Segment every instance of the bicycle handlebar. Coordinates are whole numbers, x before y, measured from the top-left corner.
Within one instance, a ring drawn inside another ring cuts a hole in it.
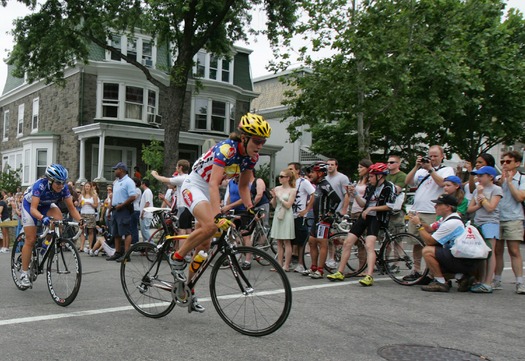
[[[78,227],[79,226],[79,222],[74,221],[62,220],[56,220],[52,217],[50,217],[51,221],[55,226],[59,226],[63,225],[67,226],[68,225],[73,226],[77,226],[78,228],[78,232],[72,237],[70,238],[74,241],[78,239],[82,233],[82,228]],[[46,237],[50,231],[50,227],[45,225],[44,230],[40,236],[38,237],[42,239]]]

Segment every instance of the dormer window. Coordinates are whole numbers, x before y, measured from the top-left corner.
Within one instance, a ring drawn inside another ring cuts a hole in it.
[[[145,36],[140,36],[138,35],[134,37],[123,35],[122,36],[115,34],[111,38],[109,44],[120,51],[125,55],[135,61],[136,61],[149,68],[153,68],[155,64],[156,52],[156,48],[153,44],[152,39]],[[106,60],[111,61],[119,61],[126,62],[115,52],[106,51]]]

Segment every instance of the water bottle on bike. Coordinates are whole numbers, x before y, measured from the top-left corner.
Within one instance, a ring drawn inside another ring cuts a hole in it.
[[[195,272],[201,267],[202,263],[206,260],[208,256],[206,252],[202,250],[194,257],[194,258],[190,266],[190,270],[193,272]]]

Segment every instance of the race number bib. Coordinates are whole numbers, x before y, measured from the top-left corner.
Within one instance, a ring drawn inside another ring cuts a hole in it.
[[[328,239],[329,237],[330,224],[326,222],[320,222],[318,225],[317,230],[317,234],[316,238],[323,239]]]

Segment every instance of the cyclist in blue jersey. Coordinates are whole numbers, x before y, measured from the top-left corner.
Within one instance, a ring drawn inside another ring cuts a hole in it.
[[[189,209],[196,219],[196,228],[176,253],[169,257],[173,275],[180,281],[185,281],[186,278],[183,271],[186,265],[184,258],[193,248],[197,254],[201,250],[209,249],[211,239],[219,227],[225,231],[232,223],[221,215],[219,187],[225,177],[229,179],[239,175],[239,192],[244,206],[249,210],[253,208],[250,192],[250,179],[252,171],[259,158],[259,152],[271,133],[271,127],[263,117],[255,114],[248,113],[241,117],[237,132],[231,134],[229,139],[219,142],[199,158],[194,165],[190,174],[185,180],[181,188],[184,205]],[[193,295],[191,311],[204,312],[204,308],[198,303],[197,298]]]
[[[32,250],[35,244],[37,236],[37,224],[39,221],[46,226],[50,225],[51,221],[51,217],[55,219],[63,219],[62,214],[56,203],[64,200],[71,217],[82,224],[82,218],[73,203],[72,196],[66,183],[68,176],[68,170],[59,164],[52,164],[46,168],[45,177],[38,179],[32,186],[27,189],[23,199],[22,212],[22,224],[24,228],[25,238],[25,242],[22,251],[22,267],[20,279],[21,286],[26,287],[30,287],[31,283],[29,278],[28,271]]]

